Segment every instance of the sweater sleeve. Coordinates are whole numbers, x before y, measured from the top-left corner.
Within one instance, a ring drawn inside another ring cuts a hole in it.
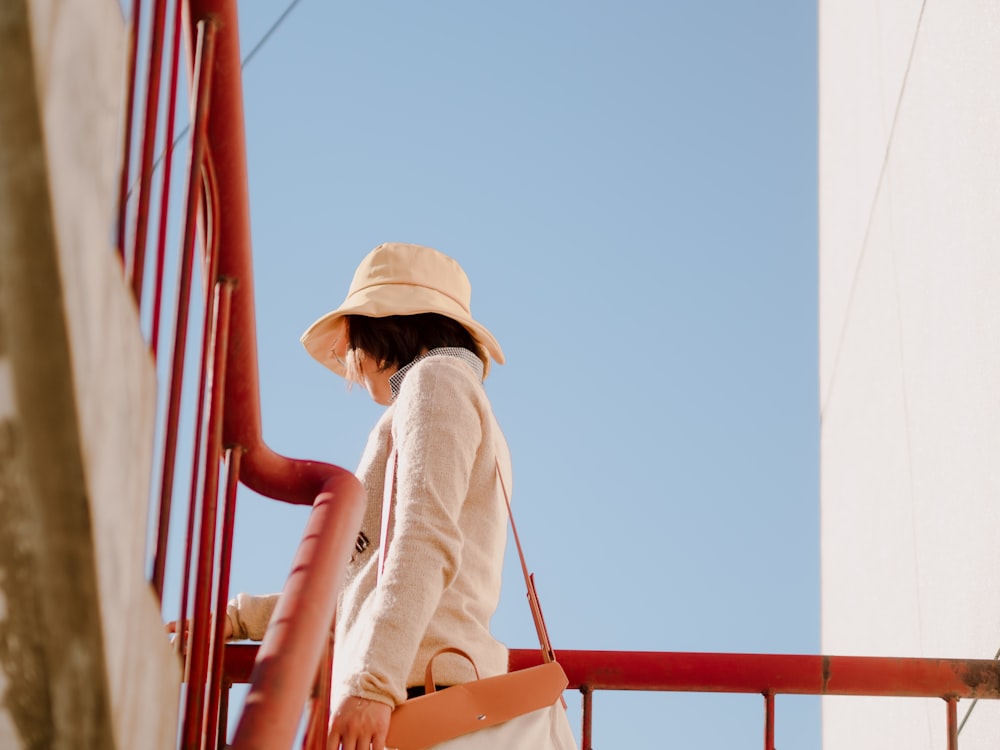
[[[473,464],[483,436],[482,416],[476,406],[476,389],[482,390],[464,363],[444,358],[432,358],[414,367],[407,375],[397,399],[393,421],[393,439],[397,448],[396,491],[391,533],[382,577],[373,595],[370,623],[359,646],[364,654],[362,671],[351,675],[348,686],[351,694],[395,705],[405,700],[406,682],[423,637],[447,586],[453,581],[461,564],[462,539],[458,520],[468,492]]]
[[[237,597],[229,601],[226,612],[231,624],[233,635],[231,640],[262,640],[270,619],[278,600],[280,594],[254,595],[240,593]]]

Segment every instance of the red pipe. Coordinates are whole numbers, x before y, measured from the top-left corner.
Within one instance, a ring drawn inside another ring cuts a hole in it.
[[[833,695],[1000,699],[1000,663],[994,660],[710,653],[560,650],[557,658],[567,674],[570,689],[745,693]],[[247,682],[257,649],[256,645],[230,645],[226,655],[226,678],[234,683]],[[511,649],[509,663],[512,671],[543,663],[540,649]]]
[[[207,135],[213,164],[218,174],[220,204],[212,229],[220,244],[218,275],[239,280],[232,297],[233,319],[227,401],[235,407],[226,410],[223,432],[225,445],[241,444],[245,449],[240,480],[256,492],[275,499],[298,504],[311,505],[334,467],[319,462],[295,461],[274,453],[262,441],[253,285],[245,139],[236,0],[190,0],[191,19],[219,18],[215,66],[212,79],[212,113],[207,125]]]
[[[150,197],[159,109],[165,13],[165,0],[154,0],[154,12],[151,29],[143,135],[140,168],[138,202],[133,250],[131,261],[131,280],[133,295],[137,304],[141,304]]]
[[[203,483],[199,537],[198,562],[195,583],[195,600],[188,654],[188,686],[182,736],[182,749],[191,750],[201,747],[204,725],[204,702],[206,698],[206,682],[208,675],[210,600],[213,585],[214,559],[216,544],[219,465],[222,442],[222,417],[225,401],[226,366],[231,315],[232,280],[224,280],[217,283],[212,315],[213,322],[211,339],[208,343],[213,356],[207,385],[209,404],[209,413],[204,458],[202,463]]]
[[[267,750],[290,747],[333,621],[336,599],[349,559],[345,552],[355,541],[365,505],[365,497],[358,481],[348,471],[340,470],[327,480],[315,503],[293,563],[291,572],[269,624],[265,639],[260,647],[251,678],[252,686],[232,744],[234,750]]]
[[[749,693],[888,696],[913,697],[1000,698],[1000,662],[986,660],[790,655],[649,652],[574,651],[559,650],[559,661],[567,673],[571,687],[587,685],[595,689]],[[518,669],[542,662],[539,650],[511,651],[511,669]]]
[[[162,599],[173,490],[174,472],[186,349],[192,270],[198,217],[201,205],[202,188],[202,167],[205,156],[216,30],[214,22],[206,21],[198,25],[193,68],[192,96],[195,102],[195,113],[191,137],[191,149],[189,161],[185,217],[182,232],[182,242],[174,330],[174,338],[164,432],[164,451],[161,469],[161,483],[158,504],[157,534],[153,566],[152,584],[158,598]],[[186,590],[188,580],[186,572],[181,587]],[[181,606],[180,617],[186,617],[186,606]],[[196,437],[201,433],[196,427]]]

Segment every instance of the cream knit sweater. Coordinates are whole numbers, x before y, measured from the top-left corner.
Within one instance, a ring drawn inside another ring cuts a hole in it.
[[[472,656],[482,677],[503,673],[507,667],[507,649],[489,633],[489,622],[498,603],[507,523],[505,501],[496,475],[498,459],[507,488],[511,487],[509,451],[478,376],[466,362],[449,356],[430,356],[414,364],[407,372],[397,396],[372,430],[357,473],[368,494],[368,505],[360,532],[371,543],[351,560],[338,608],[334,659],[333,706],[348,694],[395,705],[405,701],[407,686],[423,685],[425,664],[436,651],[447,646],[458,647]],[[241,593],[228,609],[236,638],[261,638],[277,596],[252,597]],[[378,580],[378,552],[386,468],[394,445],[397,450],[394,504],[384,571]],[[434,679],[437,684],[456,684],[476,678],[467,661],[448,653],[435,660]]]

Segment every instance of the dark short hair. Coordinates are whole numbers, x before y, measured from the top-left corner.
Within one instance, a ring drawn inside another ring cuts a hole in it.
[[[482,359],[485,355],[481,347],[469,330],[453,319],[436,313],[374,317],[355,315],[346,316],[349,349],[357,349],[374,358],[380,370],[384,370],[391,366],[402,367],[410,363],[425,349],[429,350],[439,347],[459,347],[468,349]]]

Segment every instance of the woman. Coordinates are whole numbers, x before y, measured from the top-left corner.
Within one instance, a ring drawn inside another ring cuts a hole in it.
[[[362,385],[376,402],[387,407],[371,433],[357,473],[368,494],[368,504],[337,611],[330,747],[383,749],[391,708],[422,691],[426,663],[441,647],[456,647],[470,654],[483,677],[506,672],[508,650],[489,633],[489,622],[499,598],[507,515],[499,473],[510,488],[510,454],[482,385],[492,359],[503,364],[503,352],[492,334],[470,316],[470,282],[456,261],[434,249],[390,242],[374,249],[357,268],[345,303],[310,326],[301,339],[311,356],[348,381]],[[261,637],[275,598],[240,595],[227,610],[234,637]],[[460,657],[447,653],[434,661],[434,681],[444,687],[476,679],[472,666]],[[382,516],[387,484],[389,516],[383,530]]]

